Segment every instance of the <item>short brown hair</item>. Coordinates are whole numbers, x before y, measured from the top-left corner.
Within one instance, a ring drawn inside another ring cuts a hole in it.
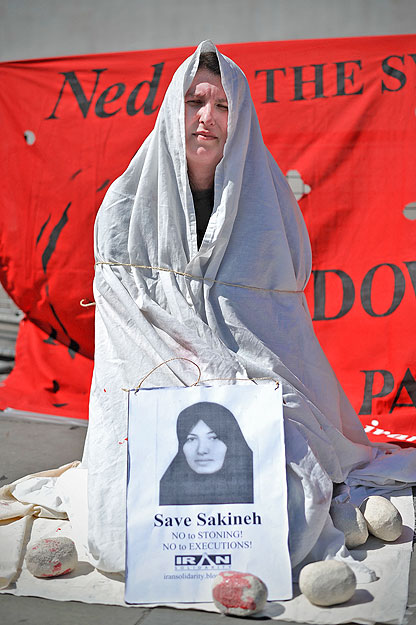
[[[200,54],[199,61],[198,70],[205,69],[216,75],[221,76],[220,68],[218,59],[216,53],[211,51],[209,52],[203,52]]]

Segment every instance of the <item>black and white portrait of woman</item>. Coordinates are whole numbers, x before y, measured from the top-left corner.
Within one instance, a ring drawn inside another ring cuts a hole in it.
[[[159,505],[173,505],[253,503],[253,453],[248,445],[234,416],[228,409],[219,404],[211,402],[200,402],[189,406],[179,413],[176,428],[178,443],[178,451],[160,481]]]

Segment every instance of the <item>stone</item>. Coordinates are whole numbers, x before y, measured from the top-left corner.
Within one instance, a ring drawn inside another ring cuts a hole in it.
[[[213,580],[212,593],[214,602],[217,608],[224,614],[238,616],[242,617],[251,615],[262,610],[266,603],[268,591],[266,585],[259,578],[252,574],[233,571],[223,571]]]
[[[30,573],[36,577],[46,578],[59,576],[71,572],[76,566],[78,562],[78,558],[76,548],[74,543],[70,538],[64,537],[56,537],[52,538],[44,538],[39,540],[28,547],[26,558],[26,566]]]
[[[371,534],[384,541],[389,542],[393,541],[400,537],[402,530],[402,519],[400,514],[396,507],[385,497],[373,495],[364,500],[360,507],[361,510],[367,523],[368,529]]]
[[[312,604],[320,606],[330,606],[346,602],[353,596],[356,588],[356,578],[354,573],[350,567],[345,563],[333,560],[315,562],[307,565],[301,570],[299,578],[299,586],[301,591]]]
[[[347,548],[353,548],[365,543],[368,537],[368,529],[366,521],[361,511],[356,506],[349,502],[340,503],[336,502],[332,502],[330,509],[330,513],[333,523],[336,528],[344,533],[345,539],[345,544]]]

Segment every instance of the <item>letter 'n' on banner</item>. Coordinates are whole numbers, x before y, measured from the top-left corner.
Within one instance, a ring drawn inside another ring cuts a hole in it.
[[[261,578],[268,587],[270,600],[284,600],[292,597],[291,567],[288,548],[288,526],[284,436],[281,388],[271,384],[249,385],[238,384],[211,387],[201,386],[178,388],[141,389],[137,392],[129,392],[127,515],[127,564],[125,600],[130,603],[212,602],[211,588],[213,580],[220,571],[231,570],[251,573]]]

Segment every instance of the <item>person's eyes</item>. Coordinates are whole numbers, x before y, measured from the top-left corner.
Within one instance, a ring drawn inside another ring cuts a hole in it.
[[[228,104],[218,104],[218,108],[222,109],[220,110],[228,111]]]
[[[187,101],[186,99],[186,104],[195,105],[193,106],[198,106],[202,104],[203,104],[202,100],[194,99],[188,99]]]
[[[209,437],[210,440],[217,440],[220,438],[215,434],[211,435]]]

